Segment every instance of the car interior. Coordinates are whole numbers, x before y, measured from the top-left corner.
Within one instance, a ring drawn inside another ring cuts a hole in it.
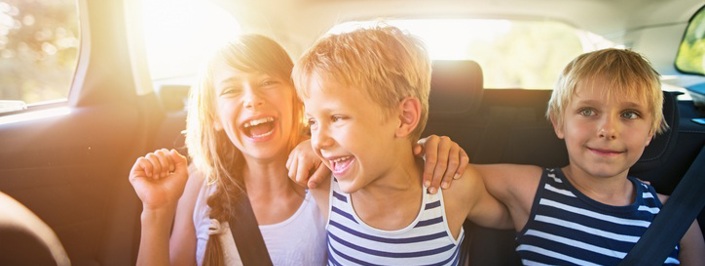
[[[129,170],[136,158],[158,148],[175,148],[184,154],[185,105],[191,83],[181,81],[181,74],[172,79],[153,79],[143,43],[147,29],[138,28],[142,6],[138,0],[117,0],[101,1],[75,0],[81,39],[66,98],[60,101],[43,102],[0,113],[0,195],[6,194],[10,202],[28,210],[39,219],[36,228],[51,228],[41,237],[11,223],[2,223],[4,216],[11,217],[14,212],[0,206],[0,265],[50,265],[52,260],[58,265],[67,265],[61,254],[66,253],[71,265],[135,265],[139,243],[141,204],[128,181]],[[701,0],[666,1],[630,0],[605,1],[597,0],[565,0],[429,1],[405,0],[366,1],[356,0],[304,0],[276,1],[214,0],[209,2],[236,18],[243,32],[258,32],[269,36],[282,43],[294,60],[321,35],[336,25],[349,21],[373,20],[383,17],[406,18],[530,18],[540,21],[552,19],[585,29],[611,40],[619,47],[632,49],[646,55],[664,79],[664,115],[670,129],[654,138],[629,174],[651,183],[659,193],[670,195],[693,165],[704,166],[705,161],[695,161],[705,142],[705,77],[702,72],[681,70],[675,61],[690,24],[705,5]],[[429,120],[422,137],[432,134],[448,136],[467,152],[472,163],[515,163],[554,167],[565,166],[568,162],[565,144],[556,135],[545,115],[547,102],[551,94],[551,87],[534,88],[488,85],[488,79],[496,76],[494,62],[465,59],[433,59]],[[464,265],[521,265],[515,250],[515,231],[484,228],[468,222],[462,256]],[[701,229],[705,232],[705,211],[697,211]],[[0,69],[13,68],[1,60]],[[61,243],[52,242],[52,235]],[[7,1],[16,5],[22,1]]]

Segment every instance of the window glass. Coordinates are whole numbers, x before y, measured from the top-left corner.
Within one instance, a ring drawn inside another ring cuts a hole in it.
[[[680,46],[676,60],[676,68],[683,72],[698,74],[705,74],[704,66],[705,62],[705,13],[705,9],[701,9],[697,13],[691,20],[688,26],[685,34]]]
[[[211,1],[197,0],[143,0],[142,5],[144,37],[147,60],[154,87],[158,90],[162,85],[191,85],[205,59],[214,52],[217,47],[240,33],[240,27],[236,20],[225,10]]]
[[[495,88],[551,89],[560,72],[568,62],[580,54],[600,48],[610,47],[614,45],[605,39],[593,34],[575,28],[560,22],[548,21],[483,19],[409,19],[405,20],[384,20],[384,23],[402,28],[422,38],[426,44],[432,59],[473,60],[483,67],[484,87]],[[380,21],[358,21],[339,24],[331,29],[329,33],[339,33],[359,27],[365,27],[377,24]]]
[[[77,2],[73,0],[0,0],[0,112],[14,111],[24,109],[29,105],[60,101],[65,101],[68,95],[77,62],[79,45],[79,31]]]

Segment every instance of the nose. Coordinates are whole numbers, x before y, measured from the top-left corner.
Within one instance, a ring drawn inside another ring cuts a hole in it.
[[[324,150],[332,146],[334,142],[330,135],[327,127],[323,125],[319,124],[311,129],[311,141],[312,145],[315,150]]]
[[[618,134],[619,123],[618,122],[619,120],[610,116],[606,116],[603,120],[598,131],[598,137],[601,138],[606,138],[604,139],[612,140],[617,138]]]
[[[255,109],[263,105],[264,101],[259,92],[257,89],[252,86],[248,85],[246,85],[243,89],[243,103],[245,107],[246,108],[251,109]]]

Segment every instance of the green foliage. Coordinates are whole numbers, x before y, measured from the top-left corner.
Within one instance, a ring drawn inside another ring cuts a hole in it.
[[[705,13],[702,9],[693,19],[687,28],[685,36],[680,46],[676,60],[676,65],[678,69],[684,72],[699,74],[705,74],[704,63],[705,65],[705,23]]]
[[[76,2],[72,0],[5,0],[0,2],[0,100],[21,100],[27,103],[34,103],[51,100],[66,98],[70,87],[77,61],[79,41],[78,17]]]

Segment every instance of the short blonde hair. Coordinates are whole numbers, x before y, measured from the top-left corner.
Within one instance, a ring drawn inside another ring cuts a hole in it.
[[[392,26],[378,25],[371,28],[358,29],[351,32],[327,36],[317,41],[312,48],[305,52],[295,65],[292,75],[299,97],[303,99],[309,95],[309,84],[312,77],[317,76],[334,80],[350,88],[357,88],[365,90],[372,100],[377,103],[385,110],[392,110],[397,107],[401,100],[407,97],[414,97],[419,99],[422,105],[421,118],[418,126],[410,136],[417,139],[425,127],[428,116],[428,99],[430,90],[431,68],[431,62],[424,44],[421,40]]]
[[[609,48],[580,55],[568,64],[564,69],[554,87],[546,114],[547,118],[552,119],[559,125],[563,125],[563,116],[574,95],[579,84],[591,84],[595,82],[603,82],[608,89],[607,97],[618,97],[634,99],[639,99],[642,103],[647,103],[648,111],[653,117],[651,132],[657,134],[664,132],[669,127],[664,120],[662,109],[663,101],[663,93],[661,89],[660,76],[653,68],[646,58],[636,52],[624,49]]]

